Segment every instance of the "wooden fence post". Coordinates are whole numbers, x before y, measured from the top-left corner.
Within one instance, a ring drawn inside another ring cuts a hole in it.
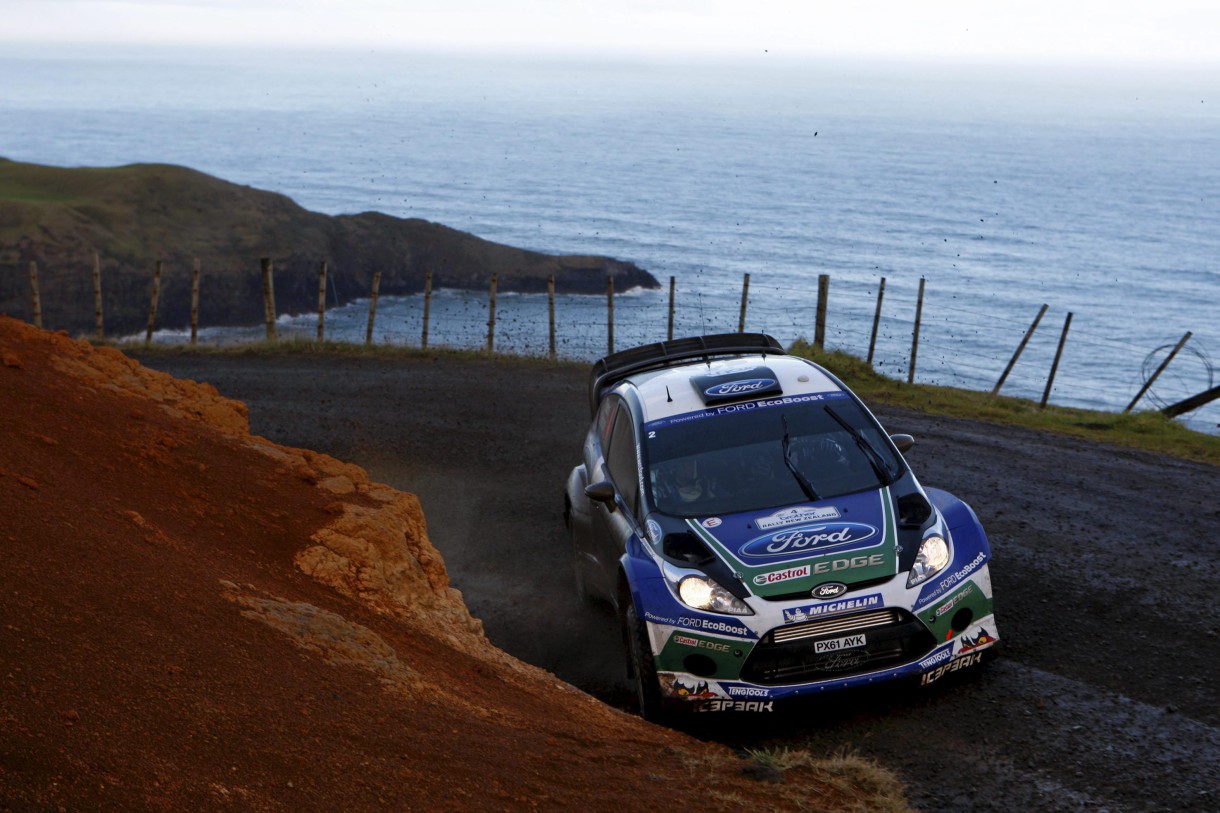
[[[318,303],[317,309],[318,317],[316,333],[316,341],[320,342],[324,341],[325,313],[326,295],[327,263],[324,259],[320,264],[319,272]]]
[[[818,296],[817,300],[814,345],[819,350],[824,349],[829,283],[830,279],[829,274],[819,274],[818,281]]]
[[[874,356],[875,345],[879,329],[879,325],[882,308],[882,304],[886,283],[886,278],[882,277],[880,281],[877,298],[876,308],[873,322],[867,358],[867,363],[871,366]]]
[[[667,338],[672,341],[674,337],[675,301],[675,277],[670,275],[669,284],[668,326]]]
[[[157,259],[155,266],[146,334],[146,343],[151,342],[154,330],[155,320],[158,304],[160,283],[163,267],[163,261]]]
[[[607,280],[608,332],[607,331],[608,340],[608,354],[614,353],[614,303],[613,298],[614,290],[613,277],[608,275]]]
[[[1068,311],[1052,366],[1043,396],[1040,403],[1040,408],[1045,408],[1048,401],[1051,390],[1064,347],[1072,319],[1072,313]]]
[[[749,273],[744,273],[743,287],[741,299],[738,332],[744,333],[745,320],[746,316],[750,275]]]
[[[427,349],[428,345],[429,322],[430,316],[430,302],[432,290],[432,284],[433,276],[431,271],[427,271],[425,279],[424,305],[422,326],[421,349]]]
[[[30,261],[28,268],[31,288],[33,317],[35,327],[42,329],[42,322],[41,303],[36,261]]]
[[[497,281],[497,274],[491,275],[490,287],[489,310],[487,341],[487,352],[489,355],[494,353],[494,342],[495,320]]]
[[[200,268],[200,260],[194,257],[192,271],[191,306],[190,318],[191,320],[191,346],[197,345],[199,302]]]
[[[556,357],[556,335],[555,312],[555,279],[552,273],[547,279],[548,293],[549,335],[549,358],[554,361]]]
[[[272,341],[276,340],[276,313],[274,297],[273,276],[273,270],[271,258],[263,257],[260,261],[261,266],[267,340]]]
[[[925,287],[925,278],[921,277],[919,285],[911,355],[909,371],[908,372],[908,383],[914,383],[914,379],[916,367],[917,355]]]
[[[1144,384],[1132,400],[1125,409],[1124,413],[1129,413],[1166,368],[1176,355],[1191,337],[1193,332],[1187,331],[1163,362],[1158,367],[1151,377]]]
[[[1199,408],[1220,398],[1220,384],[1205,391],[1185,399],[1162,409],[1161,413],[1170,418],[1181,415]]]
[[[104,337],[103,316],[103,304],[101,282],[101,276],[100,259],[99,255],[95,250],[93,258],[93,284],[95,299],[95,318],[96,338],[101,341]]]
[[[1024,335],[1019,345],[999,379],[991,392],[991,395],[997,395],[1000,389],[1022,353],[1037,327],[1041,319],[1047,310],[1048,305],[1044,303],[1030,326]]]
[[[379,293],[379,288],[381,276],[381,272],[375,272],[373,277],[371,294],[369,314],[365,345],[371,344],[373,335],[376,309]]]

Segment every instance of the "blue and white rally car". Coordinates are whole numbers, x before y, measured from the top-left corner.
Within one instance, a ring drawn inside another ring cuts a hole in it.
[[[946,673],[973,665],[998,641],[988,564],[991,554],[986,535],[971,508],[947,492],[921,486],[901,455],[914,443],[909,435],[888,436],[862,402],[836,377],[812,361],[788,355],[774,338],[761,334],[727,334],[684,339],[637,347],[607,356],[593,366],[589,393],[594,420],[583,447],[583,460],[568,476],[564,514],[573,544],[577,585],[583,596],[610,601],[622,620],[629,670],[645,718],[679,708],[694,711],[771,711],[778,700],[907,677],[930,683]]]

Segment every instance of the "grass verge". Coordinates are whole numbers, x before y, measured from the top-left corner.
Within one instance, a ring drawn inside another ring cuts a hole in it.
[[[812,756],[808,750],[785,747],[745,749],[744,756],[768,771],[773,785],[767,796],[782,803],[782,809],[805,811],[832,811],[839,813],[913,813],[904,798],[904,789],[893,773],[864,757],[845,751],[830,755]]]
[[[1123,414],[1048,405],[1045,409],[1030,400],[950,387],[911,384],[882,376],[863,360],[839,351],[821,351],[799,339],[788,351],[812,360],[830,370],[868,403],[903,407],[943,416],[1026,427],[1034,430],[1068,435],[1130,448],[1169,454],[1194,461],[1220,465],[1220,438],[1191,430],[1156,411],[1139,411]]]
[[[1153,410],[1122,414],[1048,405],[1045,409],[1030,400],[949,387],[907,383],[881,375],[862,359],[840,351],[821,351],[798,339],[788,351],[816,362],[830,370],[869,403],[908,408],[935,415],[1026,427],[1033,430],[1068,435],[1124,447],[1167,454],[1194,461],[1220,466],[1220,437],[1195,432]],[[201,354],[206,355],[337,355],[342,357],[422,360],[495,360],[544,365],[567,364],[586,367],[582,362],[554,361],[542,356],[490,354],[483,350],[440,347],[425,349],[398,345],[349,343],[291,338],[278,341],[199,346],[105,342],[135,355]]]

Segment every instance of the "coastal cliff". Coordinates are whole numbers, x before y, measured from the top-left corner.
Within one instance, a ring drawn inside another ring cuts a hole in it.
[[[319,265],[328,263],[327,305],[335,306],[369,294],[374,273],[381,272],[381,295],[406,295],[422,291],[429,271],[435,287],[486,289],[494,273],[499,291],[545,292],[547,276],[554,275],[558,293],[602,293],[610,276],[617,290],[660,287],[652,275],[630,262],[600,256],[550,255],[499,244],[423,219],[402,219],[374,212],[333,217],[306,210],[284,195],[235,184],[178,165],[138,164],[113,168],[57,168],[0,159],[0,313],[30,320],[32,316],[28,263],[37,262],[44,326],[73,331],[93,330],[95,322],[93,283],[94,254],[100,259],[106,332],[131,332],[147,325],[154,264],[163,261],[156,326],[181,327],[189,323],[192,270],[196,258],[200,265],[200,324],[212,326],[255,324],[264,318],[260,257],[272,259],[277,312],[296,313],[317,309]]]

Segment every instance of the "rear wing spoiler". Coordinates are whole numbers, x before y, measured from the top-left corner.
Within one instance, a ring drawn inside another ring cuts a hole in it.
[[[594,363],[590,374],[589,395],[591,414],[595,414],[606,391],[627,377],[639,372],[673,366],[695,359],[709,360],[716,357],[762,354],[784,355],[787,351],[770,335],[758,333],[730,333],[687,338],[642,345],[605,356]]]

